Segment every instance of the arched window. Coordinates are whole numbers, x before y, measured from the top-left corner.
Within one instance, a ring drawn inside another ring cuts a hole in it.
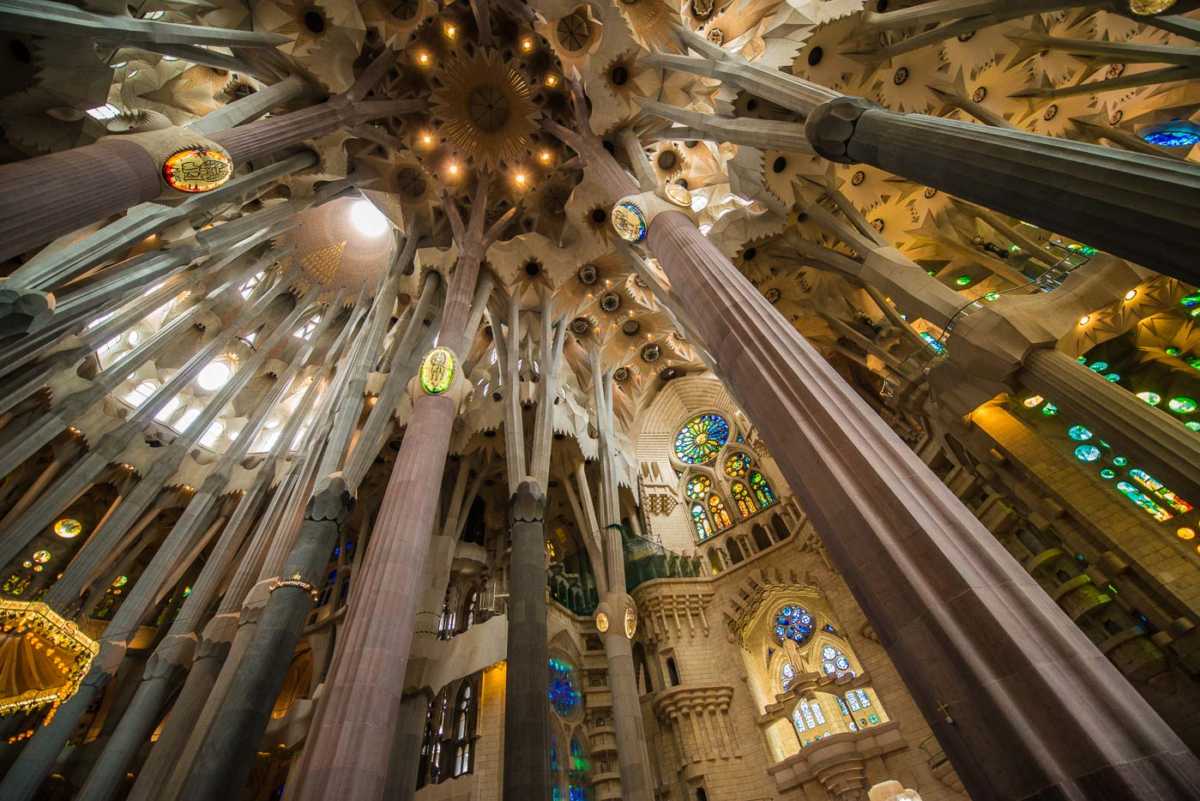
[[[711,569],[714,574],[720,573],[723,568],[718,551],[714,548],[709,550],[708,555]]]
[[[848,676],[854,677],[855,673],[851,668],[849,660],[841,650],[829,644],[825,644],[821,649],[822,671],[825,675],[837,678]]]
[[[782,541],[787,539],[790,533],[786,522],[780,514],[775,514],[771,516],[770,524],[775,536],[776,541]]]
[[[472,683],[466,680],[460,687],[455,707],[453,731],[453,776],[457,777],[470,773],[473,767],[472,757],[476,712],[476,701]]]
[[[444,602],[441,618],[439,622],[439,630],[438,635],[439,639],[448,639],[454,636],[457,617],[456,611],[450,604],[449,592],[447,592],[447,596]]]
[[[797,705],[792,716],[794,725],[798,732],[810,731],[826,723],[825,718],[819,702],[810,702],[806,699],[802,699]]]
[[[764,550],[772,546],[770,538],[765,528],[760,524],[755,524],[752,528],[752,536],[756,547],[760,550]]]
[[[712,536],[712,529],[703,505],[697,502],[691,505],[691,512],[692,520],[698,541],[702,541]]]
[[[755,514],[758,510],[753,497],[743,482],[735,480],[731,486],[731,493],[735,504],[741,517],[745,520]]]
[[[475,616],[478,603],[478,590],[472,589],[468,595],[464,606],[462,631],[464,631],[470,628],[475,622]]]
[[[550,685],[548,689],[548,694],[551,704],[557,713],[564,717],[571,716],[579,706],[582,698],[574,665],[563,659],[551,657],[549,661],[549,675]]]
[[[725,544],[732,564],[738,564],[743,561],[744,557],[738,544],[734,538],[729,538]]]
[[[439,783],[443,778],[443,770],[442,761],[443,751],[442,744],[448,733],[449,723],[448,694],[443,688],[436,702],[436,727],[431,746],[429,761],[429,783]]]
[[[430,772],[433,765],[434,743],[434,720],[435,703],[432,698],[427,705],[427,712],[424,729],[417,780],[417,788],[423,787],[431,779]]]
[[[758,504],[759,508],[765,508],[775,503],[777,499],[771,487],[763,475],[757,471],[752,471],[749,477],[750,485]]]
[[[139,407],[149,399],[158,388],[158,382],[151,380],[147,380],[140,383],[133,389],[125,395],[124,400],[135,408]]]
[[[668,676],[671,686],[678,686],[680,683],[680,678],[675,660],[671,657],[666,658],[666,664],[668,672]]]
[[[871,701],[869,696],[865,690],[861,689],[847,691],[845,698],[847,704],[851,711],[857,711],[871,707]]]
[[[744,453],[739,452],[729,455],[725,461],[724,468],[725,474],[731,478],[745,478],[752,467],[752,462],[749,456]]]
[[[724,504],[719,497],[714,493],[708,496],[707,505],[709,514],[718,532],[733,526],[733,522]]]
[[[791,662],[783,662],[780,672],[780,677],[781,685],[783,690],[788,690],[795,679],[796,672],[795,668]]]

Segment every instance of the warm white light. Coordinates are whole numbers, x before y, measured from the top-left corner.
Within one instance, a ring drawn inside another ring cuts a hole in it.
[[[196,380],[199,387],[206,391],[215,391],[224,385],[232,376],[233,372],[228,362],[221,360],[215,360],[206,365],[199,373]]]
[[[1135,298],[1137,294],[1137,289],[1131,289],[1125,293],[1124,298],[1127,301],[1131,300]]]
[[[1085,315],[1079,319],[1079,326],[1086,326],[1090,321],[1090,315]]]
[[[351,219],[358,232],[369,237],[375,237],[384,233],[389,228],[389,223],[386,217],[368,200],[362,199],[355,202],[351,209]]]
[[[444,28],[444,32],[447,38],[454,39],[457,35],[458,30],[456,25],[452,23],[447,23]]]
[[[534,48],[534,42],[532,38],[527,36],[521,39],[520,46],[521,51],[526,53],[531,52]]]
[[[450,161],[447,165],[446,169],[449,177],[451,180],[455,180],[460,177],[461,172],[461,168],[458,162],[454,161]]]
[[[419,143],[424,147],[428,148],[433,146],[435,141],[433,136],[430,132],[426,131],[419,134]]]
[[[557,86],[559,82],[559,77],[555,74],[551,73],[546,75],[545,80],[545,85],[548,87],[553,88]]]
[[[518,172],[514,174],[513,179],[518,188],[523,189],[527,187],[529,183],[529,177],[527,173],[523,172]]]
[[[417,64],[423,67],[429,66],[432,61],[432,57],[428,51],[421,50],[416,53],[415,57]]]
[[[553,159],[553,153],[547,149],[542,149],[538,155],[538,160],[543,164],[550,164]]]

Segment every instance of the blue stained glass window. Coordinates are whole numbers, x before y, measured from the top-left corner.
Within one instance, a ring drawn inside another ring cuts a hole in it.
[[[706,464],[712,461],[720,450],[728,443],[730,432],[728,422],[718,414],[701,414],[687,421],[675,436],[674,453],[679,460],[688,464]]]
[[[1092,431],[1081,425],[1075,425],[1068,429],[1068,436],[1073,440],[1083,442],[1091,439],[1093,435]]]
[[[580,692],[573,665],[563,660],[552,658],[549,659],[550,683],[548,693],[551,704],[560,715],[569,715],[578,708],[582,697]]]
[[[584,788],[577,785],[570,785],[568,793],[569,791],[568,801],[586,801],[586,792]]]
[[[1081,445],[1076,448],[1074,452],[1076,458],[1084,462],[1093,462],[1099,459],[1101,455],[1100,449],[1092,445]]]
[[[1200,127],[1188,122],[1174,122],[1161,126],[1157,126],[1151,130],[1142,134],[1143,140],[1149,143],[1160,147],[1173,148],[1190,147],[1200,143]]]
[[[784,606],[777,612],[775,622],[775,634],[781,644],[785,639],[790,639],[799,644],[806,642],[812,635],[815,622],[811,614],[801,606]]]

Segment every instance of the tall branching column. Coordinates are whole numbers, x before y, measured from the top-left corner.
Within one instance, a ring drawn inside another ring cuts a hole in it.
[[[947,488],[683,214],[667,210],[652,219],[647,242],[700,335],[711,348],[721,378],[735,389],[814,525],[974,799],[1108,798],[1135,799],[1195,798],[1200,794],[1200,762],[1107,660]]]
[[[336,794],[361,800],[384,797],[393,755],[394,723],[398,718],[419,596],[411,591],[425,564],[457,402],[446,394],[420,392],[418,396],[369,542],[364,571],[353,592],[341,651],[329,676],[293,791],[296,799],[326,799]],[[467,340],[466,326],[481,261],[489,245],[509,221],[510,213],[485,232],[486,187],[481,185],[474,198],[469,226],[465,226],[448,203],[461,255],[448,292],[438,343],[456,354],[451,365],[455,370]],[[189,801],[204,801],[239,788],[248,768],[254,742],[217,737],[226,724],[218,717],[181,797]],[[225,702],[246,710],[228,723],[249,726],[260,733],[283,674],[279,673],[265,686],[235,682]],[[301,554],[311,540],[302,533],[284,574],[294,567],[301,575],[315,578],[315,559],[325,560],[331,543],[319,552]],[[338,485],[332,480],[313,499],[330,507],[317,517],[334,521],[344,516],[346,506],[334,497]],[[273,611],[276,591],[264,612],[249,660]],[[251,693],[266,693],[266,703],[247,699]]]
[[[520,484],[510,501],[511,552],[509,573],[510,594],[508,602],[508,662],[505,702],[505,724],[503,801],[548,801],[550,797],[548,736],[549,715],[545,545],[544,540],[544,518],[545,497],[536,482],[526,480]]]

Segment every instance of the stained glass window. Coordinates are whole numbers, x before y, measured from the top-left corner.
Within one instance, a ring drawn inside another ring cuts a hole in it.
[[[1129,500],[1160,522],[1166,522],[1174,517],[1168,511],[1160,506],[1130,483],[1125,481],[1121,481],[1116,484],[1118,490]]]
[[[472,768],[472,753],[475,711],[473,703],[473,687],[469,681],[464,683],[460,689],[455,708],[453,733],[454,747],[452,775],[456,777],[469,773]]]
[[[788,638],[799,644],[803,644],[811,637],[814,627],[814,620],[811,614],[801,606],[784,606],[776,613],[775,628],[775,634],[778,641],[782,644]]]
[[[821,648],[822,670],[825,675],[840,678],[844,676],[854,676],[855,674],[846,655],[841,650],[827,644]]]
[[[548,692],[550,701],[556,711],[561,715],[565,716],[569,715],[577,709],[581,701],[581,694],[576,677],[574,666],[563,659],[549,658],[550,684]]]
[[[751,459],[745,453],[734,453],[726,459],[724,468],[726,475],[732,478],[744,478],[747,474],[751,466]]]
[[[859,689],[855,689],[846,693],[846,701],[851,711],[856,711],[867,708],[871,706],[871,702],[869,697],[865,690]]]
[[[1067,433],[1070,439],[1081,442],[1083,442],[1091,439],[1093,435],[1092,431],[1081,425],[1074,425],[1069,428]]]
[[[806,699],[802,699],[797,705],[793,713],[793,721],[797,731],[802,732],[808,731],[826,723],[819,702],[810,702]]]
[[[1194,506],[1180,497],[1159,481],[1141,469],[1131,468],[1128,472],[1130,477],[1138,484],[1151,493],[1177,513],[1184,514],[1191,512]]]
[[[750,484],[759,507],[765,508],[775,503],[777,499],[771,487],[763,475],[759,471],[754,471],[749,476]]]
[[[709,495],[707,503],[709,514],[718,531],[731,527],[733,523],[731,516],[719,496],[714,493]]]
[[[710,413],[696,416],[686,422],[675,437],[674,452],[679,461],[689,464],[706,464],[712,461],[720,450],[727,444],[730,432],[728,423],[723,417]]]
[[[703,505],[699,503],[692,503],[691,510],[692,519],[696,534],[698,540],[704,540],[712,536],[712,529]]]
[[[1086,462],[1093,462],[1099,459],[1101,455],[1101,451],[1095,445],[1081,445],[1074,449],[1074,456],[1081,461]]]
[[[795,669],[791,662],[784,662],[781,668],[780,675],[782,688],[786,691],[791,685],[795,679]]]
[[[685,490],[688,497],[694,500],[704,500],[708,493],[711,491],[712,485],[711,479],[703,475],[695,475],[689,479]]]
[[[733,481],[731,488],[731,493],[740,515],[743,518],[748,518],[757,512],[757,507],[754,500],[745,484],[740,481]]]

